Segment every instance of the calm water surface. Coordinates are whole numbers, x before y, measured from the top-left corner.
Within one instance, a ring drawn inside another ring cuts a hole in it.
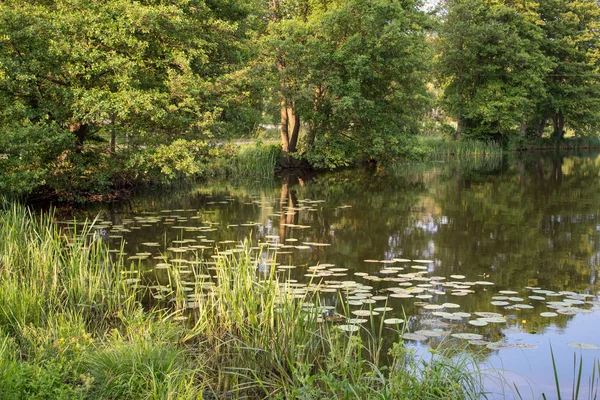
[[[335,291],[344,285],[351,310],[367,310],[387,306],[393,308],[375,318],[403,318],[406,331],[414,335],[406,342],[423,352],[425,348],[460,344],[478,356],[484,370],[490,370],[487,386],[498,397],[514,398],[511,382],[515,382],[524,398],[556,397],[550,353],[552,346],[566,396],[573,379],[573,356],[583,354],[585,382],[600,351],[575,347],[579,342],[600,347],[600,306],[597,281],[600,256],[600,158],[598,154],[571,155],[537,154],[522,159],[401,166],[393,170],[352,170],[311,177],[288,177],[266,182],[250,182],[240,185],[224,182],[201,185],[187,190],[136,197],[131,202],[87,211],[101,216],[97,231],[117,249],[123,239],[128,258],[144,267],[147,283],[164,284],[175,266],[193,279],[195,267],[210,267],[218,251],[235,250],[242,240],[250,238],[254,245],[263,244],[255,254],[263,260],[260,269],[276,268],[283,279],[291,279],[300,294],[306,289],[306,282],[322,281],[323,299],[332,306],[339,297]],[[472,332],[477,336],[462,338],[448,335]],[[498,371],[510,385],[498,384]],[[167,267],[161,256],[167,256],[171,267]],[[277,266],[268,263],[275,256]]]

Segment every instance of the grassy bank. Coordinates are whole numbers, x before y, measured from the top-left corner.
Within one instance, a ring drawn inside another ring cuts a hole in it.
[[[499,157],[506,153],[516,152],[535,151],[553,150],[557,151],[580,150],[600,149],[600,139],[592,137],[588,138],[584,137],[570,137],[560,140],[556,140],[547,138],[539,139],[530,139],[518,138],[509,142],[504,145],[498,142],[491,141],[487,142],[469,139],[453,140],[440,136],[421,136],[418,140],[419,151],[425,154],[425,158],[429,160],[489,158]]]
[[[482,398],[479,375],[470,373],[472,366],[468,358],[450,359],[437,353],[427,360],[420,359],[402,344],[402,330],[397,330],[397,339],[385,353],[380,325],[350,333],[339,330],[316,294],[300,294],[290,286],[278,281],[272,269],[258,274],[258,265],[246,245],[237,252],[221,255],[213,269],[206,271],[201,264],[193,268],[194,280],[184,280],[178,267],[167,264],[168,284],[156,285],[152,272],[145,272],[106,249],[89,225],[78,225],[69,231],[61,230],[50,215],[34,215],[22,207],[5,204],[0,214],[0,394],[7,399],[38,398],[149,399],[242,398],[374,398],[387,399]]]
[[[600,138],[596,137],[566,137],[566,138],[559,140],[548,138],[537,139],[535,140],[529,139],[517,140],[508,144],[508,151],[528,151],[551,150],[565,151],[572,150],[579,150],[600,149]]]
[[[281,156],[280,145],[264,145],[259,142],[251,144],[241,144],[227,143],[221,144],[198,141],[177,140],[170,144],[137,149],[131,148],[120,149],[114,154],[91,149],[78,154],[68,154],[61,164],[48,164],[41,170],[22,168],[0,170],[0,193],[18,198],[25,198],[30,201],[51,201],[73,203],[100,201],[112,201],[127,198],[131,192],[156,188],[180,187],[211,178],[228,178],[254,180],[272,176]]]
[[[458,159],[492,157],[497,157],[502,155],[503,149],[499,143],[495,142],[485,142],[467,139],[461,140],[451,140],[437,136],[424,136],[419,138],[419,146],[429,160]]]
[[[210,143],[206,141],[191,141],[179,139],[170,144],[143,148],[123,148],[114,153],[101,152],[95,148],[81,153],[68,153],[60,163],[44,164],[44,168],[37,170],[33,167],[9,169],[0,172],[0,192],[30,201],[50,201],[77,203],[95,201],[112,201],[127,198],[132,192],[154,188],[180,187],[212,178],[228,178],[253,181],[273,176],[276,170],[311,166],[303,158],[283,157],[280,144],[244,143]],[[600,138],[569,138],[558,141],[547,139],[530,141],[516,140],[503,145],[497,142],[486,142],[468,139],[452,140],[440,135],[418,136],[404,160],[421,161],[498,159],[508,152],[547,150],[583,150],[600,148]]]

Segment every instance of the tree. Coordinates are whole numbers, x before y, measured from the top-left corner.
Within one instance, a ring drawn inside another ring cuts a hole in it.
[[[536,128],[536,136],[541,137],[548,120],[552,120],[553,128],[552,136],[557,139],[563,139],[567,123],[579,135],[588,134],[596,130],[600,121],[600,83],[598,79],[598,62],[597,58],[599,35],[600,8],[595,0],[568,1],[564,0],[545,0],[539,2],[539,24],[544,34],[541,44],[542,50],[552,63],[552,68],[546,75],[544,79],[545,95],[537,98],[536,105],[536,113],[532,123]]]
[[[419,1],[361,0],[333,1],[305,1],[286,3],[288,12],[283,13],[283,1],[271,2],[280,12],[273,15],[267,40],[271,70],[271,85],[281,106],[281,130],[284,150],[293,153],[297,148],[297,143],[303,144],[304,153],[312,164],[319,167],[332,167],[351,164],[357,160],[392,158],[408,152],[408,137],[415,133],[430,97],[426,87],[426,75],[431,54],[426,38],[427,17],[418,9]],[[298,138],[301,118],[308,132],[304,139]],[[286,19],[278,15],[292,16]]]
[[[254,123],[259,115],[259,111],[246,111],[258,107],[256,89],[248,84],[245,70],[241,66],[250,58],[248,32],[253,29],[249,16],[253,6],[237,0],[218,1],[208,0],[142,1],[108,0],[104,1],[78,0],[34,1],[8,0],[0,3],[0,130],[3,137],[0,144],[9,151],[7,165],[23,169],[29,168],[16,162],[23,156],[14,145],[14,140],[34,145],[40,141],[28,141],[29,127],[62,137],[67,130],[74,140],[55,141],[54,153],[60,154],[65,151],[83,152],[86,143],[102,134],[111,135],[113,152],[117,135],[126,136],[130,144],[150,145],[169,142],[176,138],[199,138],[222,131],[221,125],[238,120],[240,116]],[[28,154],[40,154],[31,148]]]
[[[456,137],[463,135],[483,139],[507,140],[507,135],[519,129],[524,134],[526,123],[536,112],[536,99],[545,95],[544,79],[551,66],[551,62],[541,49],[542,31],[537,22],[537,3],[488,0],[446,0],[443,4],[444,8],[443,23],[439,33],[437,72],[444,89],[442,100],[446,110],[457,122]]]

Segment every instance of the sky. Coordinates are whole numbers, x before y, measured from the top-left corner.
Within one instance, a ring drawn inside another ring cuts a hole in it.
[[[424,0],[424,8],[427,10],[431,9],[437,4],[439,0]]]

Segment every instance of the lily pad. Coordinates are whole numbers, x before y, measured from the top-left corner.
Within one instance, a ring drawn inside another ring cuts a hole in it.
[[[359,327],[356,325],[350,324],[347,324],[343,325],[339,325],[338,328],[339,329],[346,332],[355,332],[359,330]]]
[[[402,336],[403,339],[419,341],[423,341],[428,339],[428,337],[424,335],[413,333],[404,333]]]
[[[404,320],[399,318],[388,318],[390,319],[385,319],[383,322],[388,325],[396,325],[404,322]]]
[[[484,340],[469,340],[468,343],[472,345],[481,346],[485,346],[490,342],[488,342]]]
[[[499,342],[493,342],[486,345],[486,346],[488,349],[495,350],[507,349],[513,347],[513,346],[507,343]]]
[[[595,345],[593,344],[581,342],[570,342],[572,343],[568,343],[568,346],[581,349],[588,350],[600,350],[600,346]]]
[[[540,313],[540,316],[547,318],[554,317],[558,316],[558,313],[552,312],[544,312]]]
[[[462,318],[468,318],[472,315],[470,313],[464,312],[457,312],[453,313],[454,316]]]
[[[368,320],[363,318],[350,318],[345,321],[349,324],[362,324],[368,322]]]
[[[443,303],[442,306],[446,308],[460,308],[460,305],[455,303]]]
[[[483,335],[471,333],[454,333],[456,334],[451,334],[452,337],[460,339],[469,340],[479,340],[483,339]]]
[[[475,312],[474,314],[480,317],[489,318],[496,318],[494,317],[502,318],[503,316],[502,314],[491,312]]]
[[[351,313],[357,316],[366,316],[375,315],[379,315],[379,313],[375,311],[367,310],[356,310]]]
[[[420,330],[413,332],[416,334],[422,335],[428,337],[439,337],[443,335],[443,331],[433,330]]]
[[[514,307],[518,309],[533,309],[534,307],[530,305],[526,304],[515,304]]]
[[[479,319],[488,323],[505,323],[506,321],[506,319],[502,317],[484,317]]]
[[[475,319],[477,320],[472,320],[468,321],[469,324],[474,326],[478,326],[480,327],[488,325],[488,322],[485,321],[480,319]]]

